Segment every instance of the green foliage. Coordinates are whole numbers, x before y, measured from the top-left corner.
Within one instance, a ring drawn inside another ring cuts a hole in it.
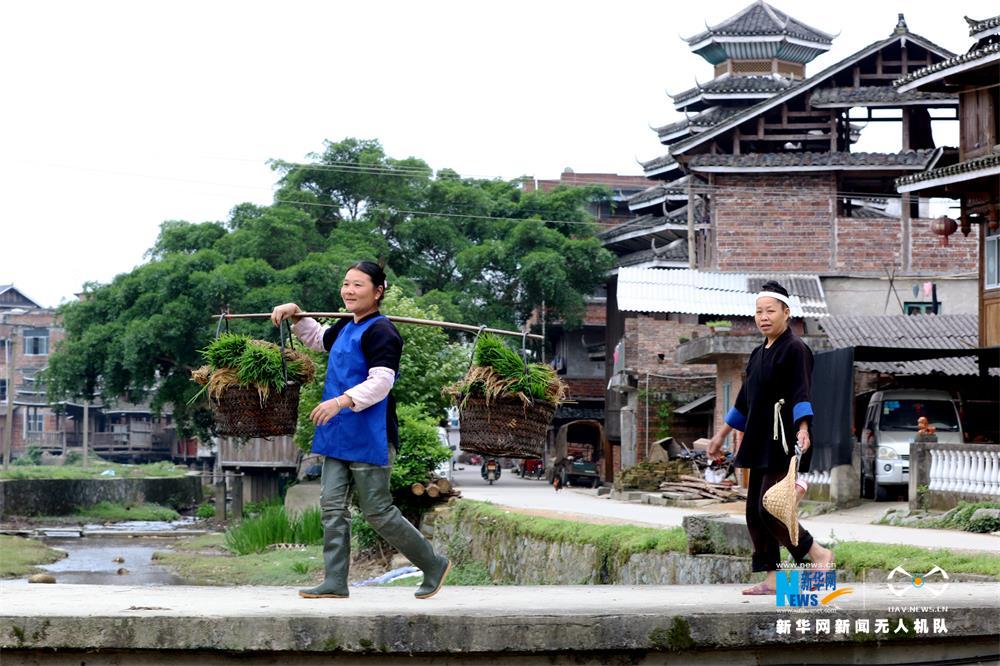
[[[442,443],[438,436],[437,421],[417,405],[401,405],[397,409],[399,424],[399,449],[393,463],[390,486],[392,491],[407,489],[414,483],[427,481],[431,471],[451,457],[451,450]]]
[[[185,469],[178,467],[167,461],[138,465],[130,465],[104,462],[92,455],[90,465],[86,467],[67,463],[62,466],[42,465],[25,465],[13,466],[6,472],[0,470],[0,479],[82,479],[101,478],[101,474],[108,470],[114,471],[116,477],[134,478],[145,477],[173,477],[182,476],[186,473]]]
[[[713,328],[732,328],[732,322],[728,320],[719,320],[715,321],[706,322],[706,326]]]
[[[174,509],[153,503],[135,504],[126,504],[103,501],[92,506],[78,511],[76,515],[89,519],[107,521],[128,521],[132,520],[145,521],[168,521],[175,520],[180,516]]]
[[[523,192],[517,181],[465,179],[446,169],[435,174],[421,159],[388,157],[378,141],[349,138],[325,143],[323,152],[310,156],[311,165],[272,161],[279,185],[273,205],[236,204],[227,220],[193,224],[177,220],[164,222],[144,264],[106,284],[87,283],[82,300],[63,305],[58,312],[67,335],[51,355],[43,377],[53,403],[67,398],[150,400],[154,410],[171,404],[179,436],[208,436],[213,421],[204,401],[188,404],[199,388],[188,379],[201,360],[196,349],[216,333],[211,315],[221,312],[267,312],[276,304],[294,301],[313,311],[338,308],[340,279],[349,264],[362,258],[387,257],[390,284],[400,287],[398,297],[390,293],[383,310],[405,315],[408,308],[463,322],[510,327],[525,321],[537,305],[545,301],[548,315],[574,327],[584,311],[584,297],[603,281],[612,256],[601,247],[587,205],[610,194],[599,188],[557,188],[550,192]],[[405,357],[396,391],[400,402],[421,402],[433,413],[446,404],[437,391],[460,374],[459,348],[448,344],[443,332],[408,326],[402,333],[412,351],[426,345],[422,355]],[[275,328],[267,320],[231,321],[233,331],[259,339],[277,339]]]
[[[214,503],[206,503],[198,506],[195,515],[197,519],[205,520],[213,518],[216,514]]]
[[[240,555],[263,552],[269,545],[280,543],[289,543],[314,545],[322,542],[322,526],[319,508],[306,509],[296,517],[288,517],[283,506],[273,505],[267,507],[257,515],[246,518],[225,532],[225,546],[231,551]]]
[[[21,456],[14,460],[13,464],[22,466],[33,465],[41,465],[42,450],[36,446],[28,446],[26,452]]]

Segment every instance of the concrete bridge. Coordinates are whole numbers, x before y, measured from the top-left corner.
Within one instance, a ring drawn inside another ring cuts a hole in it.
[[[953,583],[938,597],[921,588],[893,592],[884,585],[859,584],[829,605],[806,609],[775,608],[775,597],[742,597],[734,585],[676,586],[546,586],[448,587],[430,601],[414,600],[411,588],[354,588],[350,600],[302,600],[292,588],[254,587],[149,587],[27,584],[21,581],[3,581],[0,591],[0,646],[4,666],[66,663],[203,665],[240,663],[297,664],[493,663],[498,664],[614,664],[931,663],[996,663],[1000,650],[1000,583]]]

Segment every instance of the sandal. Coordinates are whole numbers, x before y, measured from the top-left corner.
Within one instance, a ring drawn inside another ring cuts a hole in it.
[[[749,596],[759,596],[774,595],[776,591],[772,588],[769,588],[765,582],[761,582],[743,590],[741,594]]]

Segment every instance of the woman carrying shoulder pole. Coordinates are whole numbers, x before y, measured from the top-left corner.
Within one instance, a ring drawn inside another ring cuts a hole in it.
[[[294,320],[293,331],[305,345],[316,350],[330,352],[322,399],[309,416],[316,426],[312,451],[323,455],[321,503],[325,576],[321,585],[298,592],[304,598],[348,598],[351,526],[349,503],[352,486],[357,490],[360,507],[370,525],[388,542],[424,572],[424,580],[414,596],[425,600],[439,591],[451,566],[447,558],[435,553],[431,545],[393,504],[390,489],[391,464],[398,442],[398,425],[391,390],[399,369],[403,341],[395,327],[378,309],[387,287],[384,269],[371,261],[354,263],[343,279],[340,295],[353,317],[339,320],[334,326],[322,326],[312,318],[296,316],[302,309],[293,302],[274,307],[270,318],[277,327],[284,318]]]
[[[779,283],[771,281],[764,284],[756,300],[755,323],[766,340],[751,353],[746,368],[746,377],[733,407],[727,415],[723,426],[712,438],[707,452],[710,458],[720,456],[725,438],[735,429],[745,433],[734,464],[750,470],[746,512],[747,524],[753,545],[752,568],[754,572],[768,572],[765,581],[744,590],[745,595],[766,595],[775,593],[777,568],[780,557],[780,546],[784,546],[799,564],[808,559],[819,567],[834,565],[834,553],[814,540],[800,525],[797,545],[793,545],[787,527],[764,509],[763,494],[787,474],[793,451],[786,452],[780,438],[776,439],[776,410],[780,409],[778,428],[785,428],[784,439],[797,443],[802,455],[799,468],[808,470],[811,443],[809,429],[813,411],[810,400],[813,357],[810,348],[790,330],[790,302],[788,293]],[[799,486],[799,494],[804,493],[804,486]]]

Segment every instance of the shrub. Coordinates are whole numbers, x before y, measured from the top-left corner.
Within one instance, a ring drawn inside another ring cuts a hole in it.
[[[214,517],[216,512],[214,504],[210,503],[205,503],[198,507],[195,514],[198,519],[210,519]]]

